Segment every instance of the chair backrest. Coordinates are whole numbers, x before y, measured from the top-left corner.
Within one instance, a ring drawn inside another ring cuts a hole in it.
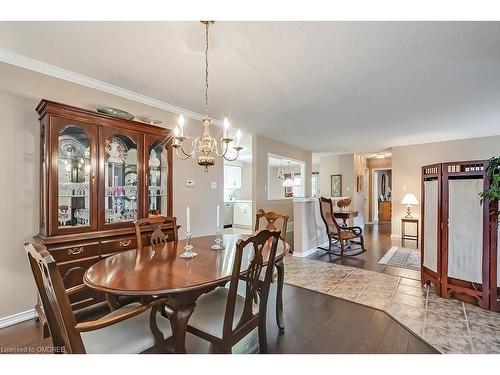
[[[70,304],[69,299],[55,261],[46,248],[42,244],[34,242],[25,244],[24,247],[27,254],[31,268],[47,320],[54,347],[59,348],[64,347],[66,353],[85,353],[85,349],[80,335],[74,328],[76,325],[76,320]]]
[[[253,306],[255,301],[258,301],[260,318],[265,319],[265,315],[270,285],[272,280],[274,265],[277,249],[278,242],[280,238],[280,231],[271,231],[264,229],[253,236],[244,240],[240,239],[236,244],[236,250],[225,313],[223,331],[223,338],[229,337],[240,328],[255,317]],[[242,313],[236,326],[233,325],[239,280],[245,281],[245,290],[244,305]],[[253,253],[246,273],[241,274],[241,267],[244,251],[248,251],[253,249]],[[268,254],[267,267],[264,267],[264,260],[263,253]],[[260,277],[263,269],[265,270],[265,275],[262,281]]]
[[[177,221],[176,217],[170,217],[159,215],[153,215],[146,218],[140,219],[134,222],[135,226],[137,241],[137,248],[142,249],[142,244],[141,231],[153,229],[151,236],[151,245],[162,245],[168,242],[177,241],[178,239],[178,234]],[[164,229],[171,230],[171,234],[166,234],[161,230]]]
[[[324,197],[320,197],[319,199],[320,213],[328,232],[331,234],[337,235],[341,230],[340,226],[334,217],[332,200]]]
[[[269,231],[274,231],[278,230],[276,226],[276,221],[279,220],[281,221],[281,239],[285,240],[287,229],[287,225],[289,216],[280,214],[272,211],[266,212],[262,209],[259,209],[256,214],[255,229],[256,233],[260,228],[260,224],[261,218],[265,218],[267,222],[266,229],[271,230]]]

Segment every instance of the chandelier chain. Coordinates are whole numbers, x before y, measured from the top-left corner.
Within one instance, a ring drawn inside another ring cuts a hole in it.
[[[208,60],[209,40],[209,22],[208,22],[204,25],[206,26],[205,37],[206,46],[205,53],[205,117],[208,117],[208,91],[209,87],[208,78],[209,73],[208,70]]]

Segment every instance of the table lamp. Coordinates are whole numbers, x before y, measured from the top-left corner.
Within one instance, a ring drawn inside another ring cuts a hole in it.
[[[406,214],[405,218],[412,218],[411,211],[411,205],[418,205],[419,203],[415,195],[411,193],[407,193],[403,198],[401,203],[405,205],[407,205],[407,216]]]

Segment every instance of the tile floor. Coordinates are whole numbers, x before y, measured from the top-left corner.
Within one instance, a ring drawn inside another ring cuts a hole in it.
[[[376,272],[313,260],[287,256],[285,260],[285,282],[291,284],[331,295],[383,310],[395,319],[443,353],[500,353],[500,313],[487,311],[455,299],[446,299],[438,297],[431,287],[422,287],[419,280],[397,275]]]

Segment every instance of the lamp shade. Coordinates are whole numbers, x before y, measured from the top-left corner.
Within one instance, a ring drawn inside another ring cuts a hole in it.
[[[294,186],[294,183],[292,179],[290,178],[288,178],[284,180],[282,184],[283,187],[290,187]]]
[[[419,203],[415,195],[411,193],[406,193],[401,202],[401,204],[408,205],[418,205]]]

